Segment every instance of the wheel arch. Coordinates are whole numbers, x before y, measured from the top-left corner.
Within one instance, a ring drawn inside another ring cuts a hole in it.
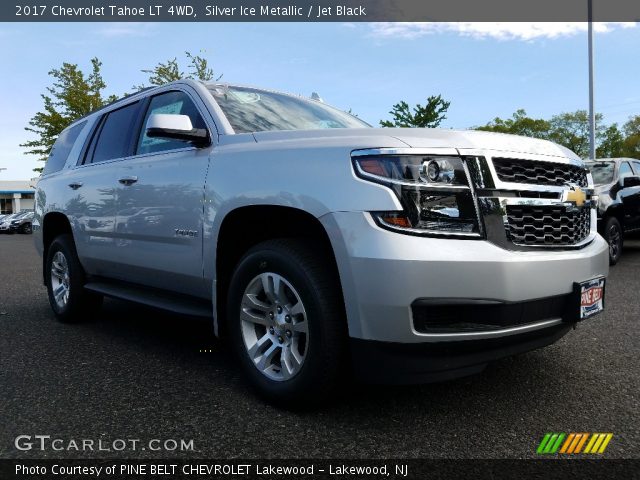
[[[603,220],[602,224],[603,228],[606,223],[607,219],[613,217],[617,219],[621,227],[623,232],[625,231],[624,216],[624,210],[622,204],[614,204],[609,206],[605,212],[602,218]]]
[[[214,306],[215,310],[214,327],[216,335],[223,337],[226,333],[226,322],[220,319],[226,319],[226,300],[232,273],[243,255],[252,247],[264,241],[279,238],[306,238],[318,243],[322,252],[329,260],[328,265],[336,279],[338,285],[341,285],[335,254],[328,233],[319,218],[299,208],[277,205],[251,205],[239,207],[227,213],[221,223],[217,238],[215,259]],[[339,293],[344,302],[342,287]]]
[[[48,254],[48,250],[51,244],[56,237],[62,234],[68,234],[73,235],[71,224],[67,216],[63,213],[54,211],[48,213],[43,217],[41,226],[43,255],[42,254],[43,269],[42,267],[43,277],[43,283],[45,280],[44,276],[45,274],[45,265]]]

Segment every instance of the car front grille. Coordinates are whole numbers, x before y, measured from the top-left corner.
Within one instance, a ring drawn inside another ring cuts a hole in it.
[[[571,246],[579,243],[589,235],[591,223],[591,209],[587,207],[576,209],[566,208],[562,206],[547,206],[511,205],[507,208],[507,224],[505,225],[507,236],[514,244],[529,246]]]
[[[515,183],[559,186],[573,184],[582,187],[587,187],[587,172],[585,168],[573,165],[558,163],[506,158],[493,158],[493,164],[499,179],[504,182]]]

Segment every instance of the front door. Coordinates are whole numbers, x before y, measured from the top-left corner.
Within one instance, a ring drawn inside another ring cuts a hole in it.
[[[619,179],[622,184],[625,178],[632,178],[633,185],[621,189],[619,193],[624,209],[625,230],[631,230],[640,228],[640,176],[635,174],[632,170],[629,162],[623,162],[620,164]]]
[[[122,163],[119,171],[117,212],[115,218],[115,235],[120,264],[120,275],[123,279],[144,285],[206,297],[210,295],[210,288],[205,285],[203,277],[202,248],[202,236],[204,188],[210,152],[210,148],[197,148],[189,142],[147,137],[146,126],[149,116],[153,114],[175,114],[188,115],[194,128],[208,128],[196,104],[197,98],[183,90],[171,90],[156,95],[150,98],[136,146],[135,155]]]

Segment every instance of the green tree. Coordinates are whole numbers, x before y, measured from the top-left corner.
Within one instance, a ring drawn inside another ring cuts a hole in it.
[[[399,127],[406,128],[410,127],[429,128],[437,128],[446,117],[446,113],[451,103],[442,99],[441,95],[428,97],[426,105],[423,106],[418,104],[411,110],[408,104],[404,101],[394,105],[389,113],[393,116],[392,120],[379,121],[382,127]]]
[[[91,63],[92,67],[90,75],[85,75],[77,64],[63,63],[62,68],[49,70],[49,74],[53,79],[53,85],[47,88],[47,93],[41,95],[44,103],[43,110],[35,114],[30,120],[25,130],[33,133],[38,137],[19,145],[27,149],[24,153],[30,155],[37,155],[39,161],[46,161],[50,151],[58,136],[63,130],[75,120],[116,99],[114,95],[104,98],[104,92],[106,86],[101,73],[102,63],[96,58],[92,58]],[[33,170],[40,173],[43,167],[37,167]]]
[[[551,133],[549,139],[570,149],[582,158],[589,158],[589,120],[587,110],[578,110],[574,112],[566,112],[553,116],[550,121],[551,127]],[[605,128],[602,123],[603,118],[602,114],[596,114],[596,143],[602,140]]]
[[[624,146],[625,137],[618,127],[617,123],[614,123],[602,131],[601,138],[598,146],[596,149],[596,158],[608,158],[624,156],[625,144]]]
[[[629,120],[624,124],[622,129],[624,133],[625,137],[623,141],[623,146],[621,156],[630,157],[640,159],[640,115],[636,115],[629,118]]]
[[[520,135],[543,139],[548,139],[550,134],[550,123],[542,119],[536,119],[529,117],[524,109],[519,109],[509,118],[505,120],[497,117],[485,125],[475,128],[478,130]]]
[[[204,81],[219,80],[223,75],[216,77],[206,58],[200,55],[194,55],[187,51],[184,55],[188,58],[187,73],[181,71],[177,58],[170,59],[165,62],[158,63],[154,68],[140,70],[144,73],[149,75],[148,81],[150,85],[157,86],[181,79],[196,79]],[[133,88],[140,89],[145,88],[144,84]]]
[[[574,112],[567,112],[555,115],[549,120],[530,118],[524,109],[519,109],[509,118],[505,120],[498,117],[481,127],[475,127],[480,130],[520,135],[549,140],[569,148],[582,158],[587,158],[589,154],[589,121],[587,112],[583,110],[578,110]],[[626,140],[616,124],[606,127],[603,123],[603,118],[602,114],[596,114],[596,132],[597,156],[617,156],[623,152]],[[640,128],[640,119],[637,124]]]

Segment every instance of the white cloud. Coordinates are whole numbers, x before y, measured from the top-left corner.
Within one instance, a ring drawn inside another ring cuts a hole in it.
[[[126,23],[115,22],[107,24],[102,28],[97,30],[98,34],[104,37],[114,38],[129,37],[143,37],[150,36],[155,28],[155,24],[150,23],[134,22]]]
[[[555,38],[572,36],[587,31],[587,22],[541,22],[537,23],[517,22],[410,22],[397,23],[375,23],[370,26],[372,35],[376,37],[389,38],[415,38],[427,35],[441,33],[457,33],[461,35],[476,38],[492,38],[502,40],[519,40],[528,41],[543,38],[555,39]],[[619,28],[635,28],[636,22],[606,23],[594,22],[594,30],[598,33],[606,33]]]

